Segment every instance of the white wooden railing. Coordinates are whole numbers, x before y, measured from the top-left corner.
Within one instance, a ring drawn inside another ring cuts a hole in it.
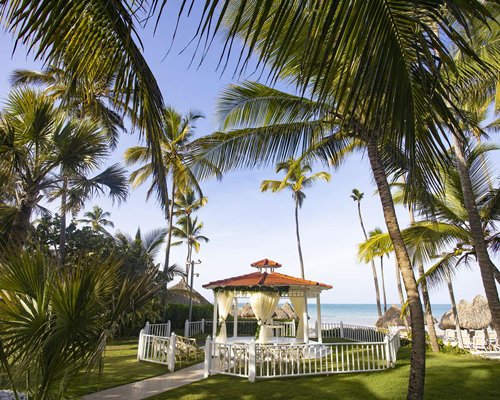
[[[184,327],[184,336],[188,337],[192,337],[202,333],[211,332],[212,326],[212,321],[208,321],[203,319],[200,321],[190,321],[186,319]],[[272,336],[277,337],[296,337],[296,327],[294,321],[275,321],[271,323],[274,326],[279,326],[279,328],[272,328]],[[241,320],[237,322],[237,332],[238,336],[254,336],[257,329],[257,320]],[[234,331],[234,321],[226,321],[226,327],[228,336],[232,335]]]
[[[171,333],[171,323],[172,322],[168,321],[165,323],[159,323],[151,324],[147,321],[144,328],[144,333],[147,334],[155,336],[166,337],[170,337]]]
[[[343,338],[356,341],[371,342],[378,342],[383,341],[388,331],[378,329],[374,326],[366,326],[345,324],[341,321],[340,323],[322,323],[321,326],[322,338]]]
[[[205,376],[216,373],[246,377],[250,380],[291,376],[302,376],[371,371],[379,371],[394,367],[400,344],[399,333],[392,335],[387,335],[380,341],[367,341],[347,343],[332,343],[322,344],[318,343],[302,344],[258,344],[253,341],[245,344],[213,342],[209,336],[207,339],[205,349]],[[362,329],[358,335],[353,332],[352,336],[362,336],[369,330]]]
[[[174,371],[175,365],[176,339],[175,333],[169,337],[165,337],[147,334],[144,329],[139,333],[139,338],[137,360],[140,361],[144,361],[166,365],[168,366],[169,371]]]

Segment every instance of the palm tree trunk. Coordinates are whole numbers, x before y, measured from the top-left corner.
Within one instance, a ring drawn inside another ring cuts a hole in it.
[[[170,204],[168,204],[168,229],[166,246],[165,257],[165,264],[164,268],[165,270],[169,268],[169,263],[171,243],[172,239],[173,217],[175,202],[175,194],[176,188],[175,181],[173,178],[172,183],[172,188],[171,195]]]
[[[386,172],[383,166],[375,138],[370,136],[367,141],[367,150],[369,159],[381,202],[387,228],[393,244],[395,254],[402,274],[403,280],[407,294],[410,311],[412,335],[412,345],[410,363],[410,373],[407,400],[420,400],[424,398],[425,373],[425,354],[426,350],[424,317],[417,284],[408,253],[399,225],[389,184],[388,183]]]
[[[463,194],[465,206],[468,216],[471,236],[480,270],[486,296],[491,313],[492,319],[492,327],[498,332],[500,332],[500,302],[493,272],[495,267],[490,258],[484,237],[481,221],[474,199],[473,191],[469,173],[463,150],[463,144],[462,139],[457,133],[453,133],[453,146],[456,158]]]
[[[431,346],[433,352],[439,352],[439,346],[436,333],[430,300],[427,284],[425,276],[425,271],[422,263],[418,263],[419,278],[422,279],[420,286],[422,293],[422,298],[423,300],[428,333]]]
[[[403,293],[401,281],[401,273],[398,264],[397,259],[395,262],[396,275],[396,279],[399,297],[400,300],[401,310],[403,310],[405,303],[404,295]],[[406,316],[406,314],[403,315],[403,319],[405,326],[407,334],[408,333],[410,332],[409,327],[408,320]]]
[[[61,266],[63,266],[65,261],[66,250],[65,246],[66,242],[66,209],[67,195],[68,179],[65,177],[63,177],[62,193],[61,198],[61,206],[60,210],[61,214],[60,219],[60,226],[59,249],[59,261]]]
[[[431,347],[433,352],[439,352],[439,346],[432,313],[431,303],[426,280],[425,275],[425,271],[422,263],[420,261],[418,264],[419,277],[421,280],[420,288],[421,288],[423,302],[424,304],[424,310]],[[408,208],[409,212],[410,223],[411,225],[415,224],[414,210],[411,204]]]
[[[303,258],[301,246],[300,236],[299,227],[298,211],[299,205],[298,200],[295,200],[295,215],[296,233],[298,250],[300,265],[301,271],[301,275],[302,279],[305,279],[305,274]]]
[[[498,269],[494,264],[493,267],[493,272],[495,279],[500,286],[500,270],[498,270]]]
[[[380,298],[380,293],[376,268],[374,260],[372,258],[371,263],[372,273],[373,277],[376,297],[376,302],[378,315],[379,319],[382,315],[381,303]],[[360,202],[360,200],[358,200],[358,215],[360,223],[365,238],[365,242],[368,238],[364,225],[362,217]]]
[[[380,257],[381,279],[382,281],[382,288],[384,304],[384,313],[387,312],[387,303],[386,296],[385,283],[384,272],[383,261],[383,257],[384,256]]]
[[[460,324],[459,319],[454,292],[454,291],[450,274],[448,267],[446,267],[445,274],[448,289],[451,303],[452,307],[452,312],[454,317],[455,327],[457,337],[460,348],[463,348],[463,341],[460,328]]]
[[[20,203],[18,212],[17,212],[13,222],[12,227],[8,236],[8,244],[15,247],[23,247],[28,237],[30,225],[31,214],[33,209],[41,197],[33,194],[28,193],[21,199]]]

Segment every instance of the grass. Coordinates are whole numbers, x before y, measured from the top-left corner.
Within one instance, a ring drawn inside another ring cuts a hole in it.
[[[112,342],[107,346],[104,361],[104,367],[102,375],[99,377],[97,372],[83,373],[74,380],[68,394],[78,397],[87,394],[113,387],[164,374],[168,372],[167,366],[144,362],[137,362],[137,338],[132,339],[122,339]],[[177,370],[204,360],[199,357],[196,362],[189,362],[176,363],[175,369]]]
[[[409,370],[409,349],[404,347],[400,350],[398,362],[395,369],[379,372],[310,377],[263,380],[252,383],[245,379],[219,375],[165,393],[151,398],[155,400],[171,399],[186,400],[202,400],[220,399],[249,400],[274,399],[278,400],[305,399],[340,399],[344,400],[371,399],[405,399]],[[498,388],[500,373],[500,362],[483,359],[468,355],[459,355],[440,353],[436,354],[428,352],[427,360],[425,399],[449,399],[462,400],[477,399],[486,400],[499,398]]]

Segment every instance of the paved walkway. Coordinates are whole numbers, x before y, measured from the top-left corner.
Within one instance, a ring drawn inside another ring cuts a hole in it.
[[[81,397],[84,400],[141,400],[197,381],[203,379],[204,375],[204,364],[200,363],[174,372],[112,388],[101,391]]]

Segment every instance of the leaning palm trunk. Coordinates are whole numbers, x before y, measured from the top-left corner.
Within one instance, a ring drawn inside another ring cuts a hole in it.
[[[171,200],[169,205],[167,201],[168,207],[168,216],[167,214],[168,222],[168,231],[166,244],[165,257],[165,263],[164,270],[168,270],[169,266],[170,250],[171,246],[172,234],[173,222],[173,218],[175,202],[174,201],[175,197],[175,193],[176,187],[174,179],[172,185]]]
[[[296,233],[298,250],[300,265],[301,271],[301,275],[302,279],[305,279],[305,274],[303,258],[300,239],[299,224],[298,213],[299,203],[297,199],[295,202],[295,213]]]
[[[422,294],[422,298],[424,303],[425,317],[426,319],[428,332],[432,350],[434,352],[439,352],[439,346],[436,333],[430,300],[425,273],[422,263],[418,263],[419,278],[422,279],[420,285],[421,290]]]
[[[382,316],[381,304],[380,299],[380,294],[376,269],[375,263],[373,259],[370,260],[371,264],[372,272],[374,283],[376,298],[377,310],[379,318]],[[358,200],[358,215],[361,227],[366,241],[368,240],[368,236],[365,229],[362,217],[361,210],[360,202]]]
[[[463,349],[463,339],[461,334],[459,318],[454,293],[450,272],[447,266],[445,266],[445,276],[449,293],[451,305],[452,305],[452,313],[454,318],[456,334],[458,339],[459,347]]]
[[[23,247],[28,237],[29,232],[31,215],[34,208],[40,197],[36,195],[26,194],[24,198],[21,199],[19,209],[14,219],[8,238],[8,243],[13,246],[18,247]]]
[[[387,312],[387,303],[385,285],[384,271],[383,260],[383,256],[381,256],[380,259],[381,276],[382,284],[382,288],[384,304],[384,313]]]
[[[395,261],[396,279],[397,285],[400,302],[401,308],[401,310],[403,310],[405,305],[405,301],[403,291],[402,289],[401,276],[400,268],[399,268],[397,260]],[[403,321],[405,325],[406,330],[409,334],[410,331],[408,321],[405,312],[402,316]]]
[[[425,275],[425,271],[422,263],[418,261],[418,266],[419,278],[421,281],[420,285],[424,307],[425,315],[429,337],[429,339],[431,346],[433,352],[439,352],[439,346],[432,313],[432,310],[429,293],[428,292],[427,281]],[[412,226],[415,222],[413,207],[410,205],[409,210],[410,222]]]
[[[461,183],[465,207],[467,211],[472,241],[480,269],[481,275],[486,296],[491,313],[492,319],[492,327],[498,332],[500,332],[500,302],[493,272],[495,267],[490,258],[485,241],[480,217],[474,199],[472,186],[466,160],[464,155],[462,138],[456,133],[453,133],[453,148],[455,153],[458,171]]]
[[[403,280],[407,294],[410,311],[412,335],[412,345],[410,363],[410,373],[407,400],[418,400],[423,399],[424,395],[425,373],[425,353],[426,349],[424,316],[417,285],[408,253],[399,225],[392,196],[388,182],[387,175],[383,166],[375,138],[370,136],[367,140],[367,148],[368,156],[381,201],[386,225],[391,239],[398,264],[402,274]]]

